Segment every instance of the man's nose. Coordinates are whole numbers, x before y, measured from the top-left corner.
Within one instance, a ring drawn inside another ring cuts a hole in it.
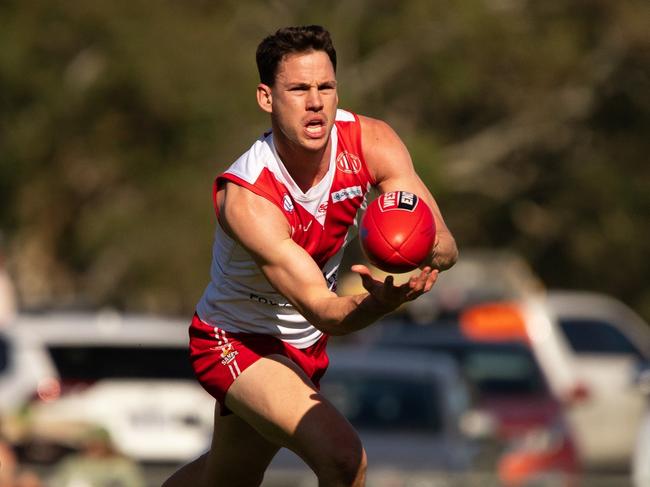
[[[320,92],[317,87],[311,87],[308,93],[307,100],[307,109],[314,111],[320,111],[323,107],[323,103],[322,98]]]

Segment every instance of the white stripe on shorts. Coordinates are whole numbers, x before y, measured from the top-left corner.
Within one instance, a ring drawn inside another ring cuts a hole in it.
[[[232,365],[230,364],[228,364],[228,367],[230,371],[233,378],[234,379],[236,379],[238,375],[234,370]]]

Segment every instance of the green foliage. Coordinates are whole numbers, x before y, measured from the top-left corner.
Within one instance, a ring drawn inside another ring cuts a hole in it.
[[[247,2],[99,0],[93,2],[16,0],[0,2],[0,226],[9,238],[10,262],[25,306],[82,304],[189,313],[207,281],[214,221],[211,204],[211,181],[269,125],[255,105],[254,49],[263,36],[286,24],[321,23],[332,31],[338,51],[341,106],[389,121],[407,142],[420,173],[433,190],[461,247],[509,247],[522,253],[550,286],[595,288],[617,295],[650,318],[648,222],[650,210],[649,130],[650,126],[650,14],[645,1],[532,2],[524,0],[398,1],[380,0]]]

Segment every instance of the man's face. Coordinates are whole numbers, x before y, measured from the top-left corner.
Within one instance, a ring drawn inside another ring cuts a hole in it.
[[[334,123],[338,101],[335,72],[328,55],[322,51],[310,51],[305,53],[292,54],[284,57],[278,67],[274,86],[270,90],[271,96],[270,111],[275,126],[290,145],[311,151],[322,150],[328,142],[331,129]]]

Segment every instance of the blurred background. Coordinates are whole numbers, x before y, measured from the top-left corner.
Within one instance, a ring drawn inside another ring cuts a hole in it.
[[[415,466],[386,461],[388,485],[473,485],[457,475],[484,473],[497,485],[619,485],[650,485],[639,465],[650,465],[650,415],[647,408],[650,304],[650,164],[650,8],[646,0],[597,0],[534,2],[525,0],[391,1],[350,0],[325,2],[277,1],[68,1],[6,0],[0,3],[0,316],[0,417],[7,460],[13,458],[20,481],[67,486],[68,460],[87,454],[134,463],[109,469],[137,471],[120,485],[156,484],[177,464],[203,451],[210,433],[211,405],[192,380],[185,361],[185,330],[207,280],[215,220],[211,200],[211,182],[270,125],[255,103],[255,48],[261,39],[283,25],[319,23],[331,30],[337,51],[340,107],[388,121],[405,141],[422,178],[433,192],[462,251],[459,265],[441,278],[434,292],[345,343],[375,354],[396,341],[389,330],[405,328],[403,349],[426,342],[435,353],[416,364],[438,360],[446,378],[430,377],[438,397],[467,397],[450,405],[451,420],[467,444],[452,462],[421,461],[433,471],[409,481],[405,473]],[[509,430],[500,409],[478,392],[496,386],[498,403],[532,394],[513,408],[533,416],[526,428]],[[175,397],[196,395],[195,401],[172,413],[144,407],[127,388]],[[153,444],[170,443],[188,433],[187,448],[171,452],[134,445],[122,435],[144,438],[150,430]],[[89,403],[134,404],[112,424]],[[333,397],[351,397],[363,387],[332,381]],[[387,398],[379,419],[413,409]],[[582,433],[606,422],[611,428],[593,440]],[[543,461],[529,452],[550,451],[553,438],[563,445]],[[628,406],[605,404],[612,395],[629,397]],[[447,382],[467,384],[464,391],[441,392]],[[344,292],[360,284],[345,274],[340,277]],[[345,258],[351,263],[363,259],[356,243]],[[481,354],[466,363],[464,350],[479,347]],[[170,417],[177,418],[191,432],[171,429]],[[292,462],[279,460],[278,472],[293,472]],[[108,367],[112,357],[123,357],[123,367]],[[147,341],[166,330],[167,339]]]

